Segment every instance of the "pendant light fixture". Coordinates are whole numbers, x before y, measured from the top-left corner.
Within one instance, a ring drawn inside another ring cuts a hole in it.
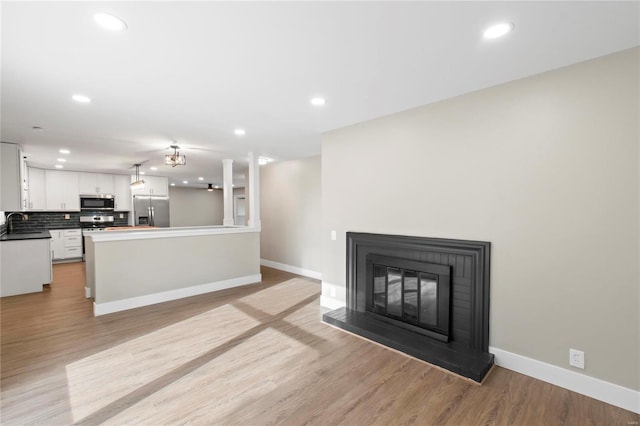
[[[131,189],[134,190],[140,189],[144,188],[145,184],[144,180],[140,179],[139,168],[142,165],[138,163],[139,164],[134,164],[135,168],[136,168],[135,177],[135,181],[130,184]]]
[[[214,190],[212,185],[210,182],[208,185],[207,191],[209,192],[213,192],[213,190]]]
[[[174,153],[172,154],[165,155],[165,164],[174,167],[178,165],[186,165],[186,156],[180,154],[178,150],[179,146],[175,145],[171,145],[170,148],[174,149]]]

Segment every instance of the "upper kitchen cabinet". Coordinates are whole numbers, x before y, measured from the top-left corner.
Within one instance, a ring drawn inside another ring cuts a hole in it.
[[[78,173],[62,171],[45,170],[46,190],[46,209],[52,211],[80,211],[79,188],[79,182]]]
[[[29,185],[28,190],[28,210],[46,210],[46,190],[45,171],[46,170],[28,167],[28,181]]]
[[[26,185],[27,179],[25,162],[19,146],[15,144],[2,142],[0,145],[0,184],[1,188],[0,205],[0,211],[18,211],[27,209],[27,189]]]
[[[168,196],[168,177],[148,176],[140,176],[146,182],[143,188],[136,189],[132,189],[133,195],[145,195],[164,196]],[[131,176],[131,182],[134,182],[136,180],[135,176]]]
[[[82,194],[92,195],[97,194],[114,194],[115,190],[114,183],[114,176],[109,174],[89,173],[78,173],[79,181],[79,193]]]
[[[114,181],[114,193],[115,211],[131,211],[131,194],[130,181],[129,176],[123,175],[113,175]]]

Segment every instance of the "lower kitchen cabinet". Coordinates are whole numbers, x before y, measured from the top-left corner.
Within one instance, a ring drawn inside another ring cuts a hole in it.
[[[82,232],[80,228],[76,229],[51,230],[49,231],[52,237],[51,244],[53,255],[53,260],[59,260],[82,259]]]
[[[2,284],[0,288],[0,297],[37,292],[41,292],[43,284],[47,284],[52,282],[50,238],[44,239],[32,239],[0,242],[0,280]]]

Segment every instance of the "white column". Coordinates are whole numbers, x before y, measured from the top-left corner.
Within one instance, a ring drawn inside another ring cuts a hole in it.
[[[254,156],[254,152],[249,152],[249,188],[250,188],[248,196],[249,200],[249,216],[248,227],[261,229],[260,210],[260,172],[258,160],[258,156]]]
[[[233,186],[233,159],[223,159],[223,198],[224,210],[223,225],[226,226],[234,225]]]

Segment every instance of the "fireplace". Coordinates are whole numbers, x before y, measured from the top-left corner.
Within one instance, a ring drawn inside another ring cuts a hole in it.
[[[323,321],[474,380],[480,383],[493,364],[493,355],[488,353],[489,325],[489,287],[490,243],[486,242],[348,232],[347,237],[347,306],[324,314]]]
[[[450,267],[446,266],[391,257],[369,254],[366,258],[366,282],[367,288],[366,295],[367,299],[366,310],[377,316],[379,320],[386,321],[397,326],[446,342],[448,341],[449,329],[450,283]]]

